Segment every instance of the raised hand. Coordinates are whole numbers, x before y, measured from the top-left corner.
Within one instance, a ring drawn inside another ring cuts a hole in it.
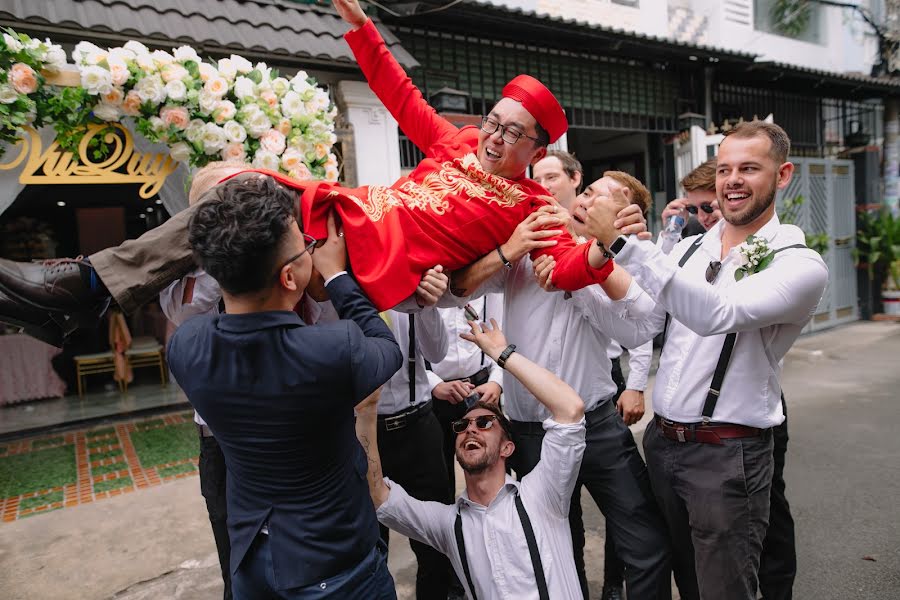
[[[556,241],[546,239],[562,234],[568,219],[563,217],[564,210],[554,205],[543,207],[532,213],[517,226],[507,242],[501,245],[501,250],[509,262],[513,263],[533,250],[550,247],[556,245]],[[555,229],[545,229],[548,227],[555,227]]]
[[[495,319],[492,318],[490,325],[473,321],[468,322],[471,329],[471,333],[464,333],[460,334],[461,338],[474,343],[486,354],[496,362],[502,352],[508,345],[505,337]]]
[[[661,216],[661,219],[665,224],[671,216],[680,215],[683,217],[688,217],[685,213],[686,204],[683,199],[675,199],[668,203],[664,209]]]
[[[328,236],[321,247],[317,248],[312,257],[313,265],[316,269],[326,280],[338,272],[346,270],[347,258],[345,241],[342,232],[338,233],[334,212],[329,214],[327,225]]]
[[[426,271],[419,283],[416,289],[415,294],[416,300],[420,307],[434,306],[446,291],[449,284],[449,279],[441,265],[438,265]]]
[[[334,7],[343,20],[349,24],[355,29],[362,27],[367,22],[368,18],[357,0],[332,0]]]

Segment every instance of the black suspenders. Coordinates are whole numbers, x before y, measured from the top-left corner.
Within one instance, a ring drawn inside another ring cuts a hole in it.
[[[544,572],[533,528],[529,517],[520,497],[517,488],[514,494],[516,507],[525,535],[534,572],[540,600],[550,600]],[[475,589],[465,549],[461,515],[458,509],[454,529],[458,550],[464,573],[469,589],[470,600],[477,600]]]
[[[722,350],[720,354],[704,404],[701,415],[703,424],[711,421],[730,360],[736,340],[737,334],[733,332],[726,335]],[[699,235],[697,240],[691,244],[679,261],[678,265],[681,269],[701,244],[705,233]],[[773,250],[775,253],[794,248],[807,248],[802,244],[795,244]],[[671,318],[667,313],[664,329],[663,340],[665,340],[669,322]]]
[[[410,405],[415,404],[415,367],[416,355],[415,322],[413,314],[409,314],[409,330],[408,357],[407,361],[408,365],[409,391],[409,397]]]

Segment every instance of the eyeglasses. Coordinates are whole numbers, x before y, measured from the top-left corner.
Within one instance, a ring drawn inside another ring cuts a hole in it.
[[[505,142],[511,145],[516,143],[521,137],[525,137],[535,142],[539,142],[538,138],[530,136],[513,128],[501,124],[496,120],[486,116],[482,120],[481,130],[488,134],[492,135],[499,129],[501,133],[501,139]]]
[[[462,418],[451,423],[451,428],[454,433],[459,434],[467,430],[470,423],[474,422],[477,429],[482,430],[489,430],[494,426],[494,422],[499,420],[496,415],[478,415],[480,416],[469,418]]]
[[[712,214],[715,209],[711,204],[705,203],[699,206],[699,209],[703,210],[707,214]],[[685,208],[689,214],[694,215],[698,214],[698,207],[693,205],[686,205]]]
[[[311,255],[314,253],[318,240],[309,235],[304,233],[303,236],[305,245],[304,249],[281,264],[275,272],[276,279],[283,268],[300,258],[303,254],[307,252]]]
[[[706,281],[711,284],[715,282],[722,268],[722,261],[710,261],[705,274]]]

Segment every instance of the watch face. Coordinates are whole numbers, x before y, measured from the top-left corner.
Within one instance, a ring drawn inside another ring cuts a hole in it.
[[[610,249],[611,253],[617,254],[624,247],[627,242],[627,240],[624,236],[620,236],[611,244]]]

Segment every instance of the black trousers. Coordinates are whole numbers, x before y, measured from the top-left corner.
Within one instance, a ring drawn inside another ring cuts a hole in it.
[[[768,525],[770,496],[773,465],[773,443],[771,431],[760,437],[724,440],[722,445],[670,440],[660,433],[655,421],[651,421],[644,435],[644,449],[653,489],[666,520],[672,541],[674,574],[682,600],[756,600],[760,554]]]
[[[232,596],[230,569],[230,542],[227,524],[226,485],[226,468],[224,456],[219,445],[213,436],[200,437],[199,474],[201,493],[205,500],[209,518],[215,541],[222,576],[224,584],[224,600],[231,600]]]
[[[774,450],[773,455],[774,464],[770,502],[769,524],[763,544],[759,572],[759,587],[764,600],[791,600],[793,583],[796,575],[797,566],[794,523],[785,493],[784,469],[788,439],[788,426],[786,417],[784,422],[773,429]]]
[[[625,564],[617,554],[612,536],[607,533],[604,543],[604,587],[622,588],[624,580]],[[626,388],[626,382],[621,367],[620,358],[613,358],[611,362],[611,376],[613,381],[617,386],[617,392],[612,401],[617,403],[619,398]],[[588,592],[586,574],[580,571],[582,586],[585,597],[588,598]]]
[[[448,476],[442,453],[443,436],[437,419],[431,410],[403,428],[387,431],[380,424],[378,431],[378,445],[384,475],[401,485],[411,496],[419,500],[452,503],[453,497],[448,488]],[[410,545],[417,559],[416,596],[418,600],[446,600],[450,585],[452,570],[449,560],[440,552],[421,542],[410,540]],[[389,530],[381,525],[382,539],[388,544]]]
[[[569,518],[576,564],[582,587],[586,588],[584,553],[585,539],[580,498],[581,485],[586,488],[607,520],[607,531],[626,566],[625,573],[629,600],[657,600],[671,598],[671,582],[670,546],[664,523],[652,495],[646,467],[638,452],[631,432],[616,413],[601,419],[588,419],[585,454],[571,505]],[[520,480],[539,462],[543,432],[528,424],[526,433],[513,421],[516,449],[509,461]]]

